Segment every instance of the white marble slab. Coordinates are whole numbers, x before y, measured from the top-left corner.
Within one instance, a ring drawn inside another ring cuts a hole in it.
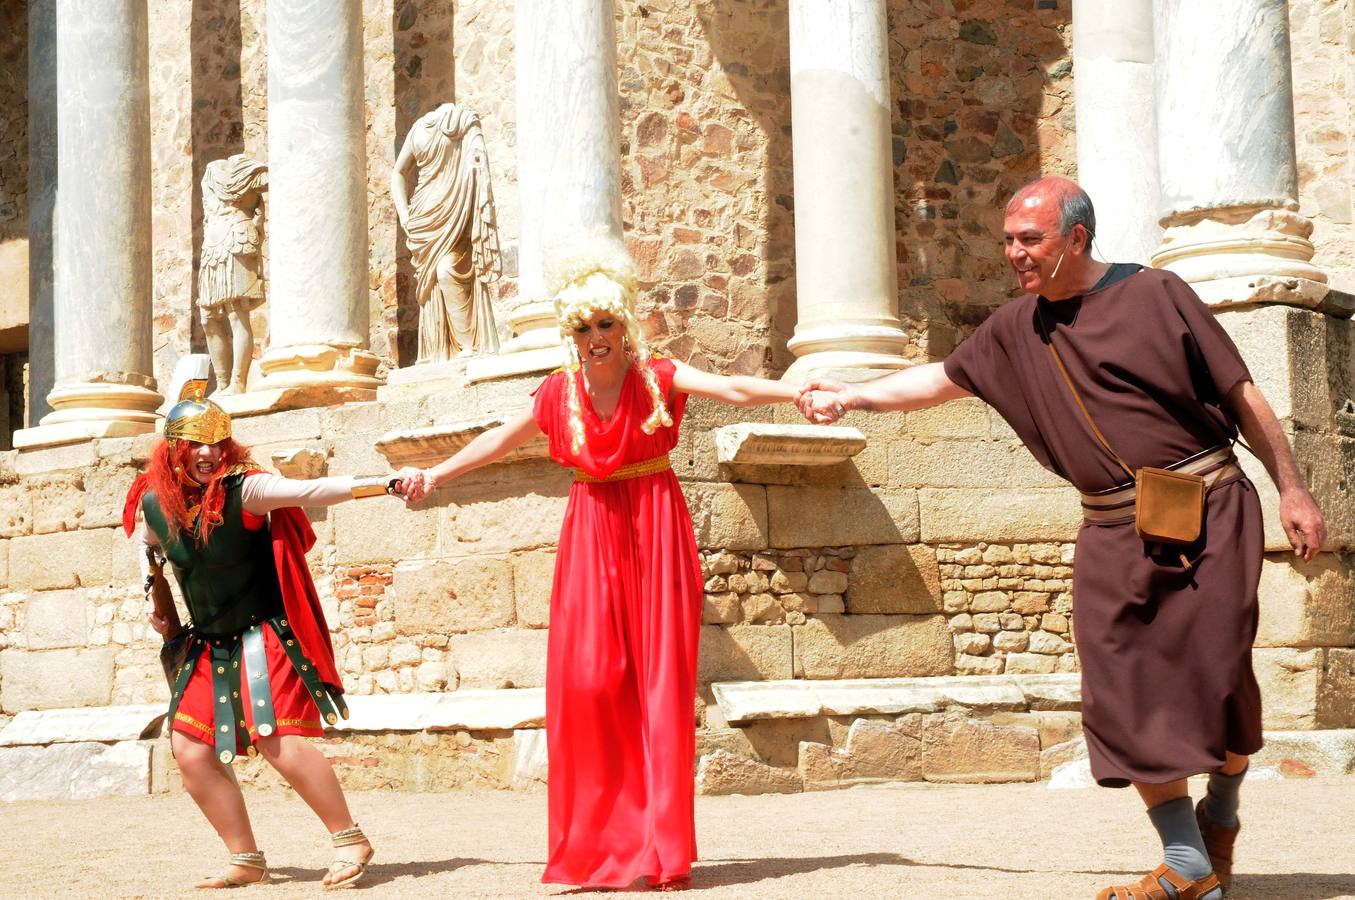
[[[477,436],[504,423],[500,418],[481,419],[388,432],[377,441],[376,448],[394,469],[406,466],[427,467],[443,461],[461,449]],[[548,444],[544,436],[538,436],[505,456],[504,460],[543,458],[549,455]]]
[[[503,731],[543,727],[545,719],[545,693],[543,688],[495,690],[467,690],[444,693],[431,693],[347,696],[351,717],[336,724],[336,730],[368,732],[461,730],[470,731]]]
[[[1021,711],[1029,709],[1077,709],[1075,699],[1070,701],[1068,679],[1075,690],[1078,676],[1003,676],[994,676],[881,679],[857,679],[834,681],[795,680],[715,683],[711,688],[722,713],[730,724],[765,719],[801,718],[824,715],[906,714],[912,712],[936,712],[953,706],[986,711]],[[1035,683],[1027,688],[1026,681],[1034,679]]]
[[[0,733],[0,747],[79,742],[98,742],[131,741],[159,736],[167,708],[166,703],[118,706],[74,708],[19,712]]]
[[[0,802],[31,800],[81,800],[112,796],[139,796],[149,794],[151,785],[152,757],[155,741],[134,740],[108,744],[87,742],[0,748]]]
[[[800,424],[740,423],[717,428],[714,435],[718,462],[755,465],[831,465],[846,461],[866,447],[866,437],[855,427]]]

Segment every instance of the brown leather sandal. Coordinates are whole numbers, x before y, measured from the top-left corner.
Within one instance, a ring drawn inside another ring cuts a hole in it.
[[[1208,817],[1203,808],[1204,799],[1196,804],[1195,811],[1196,819],[1211,863],[1220,885],[1226,893],[1230,888],[1232,877],[1234,843],[1240,830],[1240,825],[1230,828],[1216,823]]]
[[[1121,885],[1104,888],[1097,896],[1096,900],[1170,900],[1168,893],[1162,886],[1158,879],[1164,880],[1177,891],[1178,900],[1196,900],[1204,894],[1219,886],[1219,881],[1213,873],[1200,880],[1192,881],[1186,879],[1164,863],[1152,872],[1144,876],[1137,885]]]

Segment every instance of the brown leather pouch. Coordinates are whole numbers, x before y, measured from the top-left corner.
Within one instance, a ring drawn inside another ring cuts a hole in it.
[[[1141,467],[1135,471],[1136,497],[1135,527],[1139,536],[1146,542],[1179,545],[1191,544],[1198,540],[1203,523],[1206,483],[1203,477],[1155,467]]]

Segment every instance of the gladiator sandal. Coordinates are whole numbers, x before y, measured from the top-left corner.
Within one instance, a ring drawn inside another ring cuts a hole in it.
[[[221,883],[200,884],[195,887],[202,889],[218,889],[240,887],[246,887],[258,884],[265,884],[270,882],[270,876],[263,851],[251,851],[230,854],[227,872],[221,875],[209,876],[209,880],[219,881]],[[261,872],[261,877],[255,880],[242,881],[231,877],[229,873],[229,867],[237,867],[257,870]]]
[[[1216,823],[1204,812],[1204,802],[1203,797],[1195,807],[1196,818],[1210,862],[1221,886],[1226,893],[1230,889],[1233,863],[1233,851],[1234,843],[1240,830],[1240,824],[1231,828]]]
[[[331,877],[336,873],[350,868],[356,870],[345,878],[328,882],[323,886],[326,890],[346,888],[355,884],[365,872],[375,852],[359,825],[355,824],[349,828],[332,833],[333,847],[338,848],[360,844],[368,844],[367,851],[360,860],[336,858],[328,867],[328,873]]]
[[[1213,873],[1200,880],[1188,880],[1164,863],[1152,872],[1144,876],[1136,885],[1119,885],[1106,888],[1098,893],[1096,900],[1170,900],[1169,894],[1162,886],[1159,879],[1168,882],[1177,893],[1177,900],[1196,900],[1208,892],[1219,887],[1219,881]]]

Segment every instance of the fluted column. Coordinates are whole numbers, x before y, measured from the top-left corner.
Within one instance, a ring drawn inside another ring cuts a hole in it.
[[[269,200],[269,346],[260,363],[263,376],[255,390],[300,387],[375,389],[377,358],[367,350],[370,325],[362,22],[361,0],[267,0]]]
[[[908,364],[901,354],[908,340],[898,320],[886,17],[885,0],[791,0],[789,10],[798,322],[788,346],[798,358],[785,377],[798,378],[811,371],[832,368],[901,368]]]
[[[553,306],[545,291],[544,268],[548,256],[582,233],[604,233],[622,239],[619,136],[620,131],[614,3],[610,0],[538,0],[517,4],[515,28],[518,176],[520,219],[518,292],[523,301],[507,318],[516,336],[502,346],[500,358],[473,359],[468,365],[469,379],[555,367],[562,360]]]
[[[1162,229],[1158,222],[1157,198],[1159,193],[1154,75],[1153,0],[1074,0],[1072,20],[1078,180],[1093,200],[1097,218],[1096,255],[1108,261],[1147,263],[1161,241]]]
[[[152,375],[151,238],[147,4],[142,0],[59,0],[56,10],[57,148],[52,324],[55,384],[47,398],[52,408],[38,426],[15,434],[15,446],[25,447],[153,431],[161,398]]]
[[[1286,0],[1155,0],[1156,83],[1162,223],[1166,230],[1152,264],[1177,272],[1193,285],[1207,304],[1281,303],[1311,307],[1322,306],[1328,294],[1326,274],[1312,264],[1311,222],[1298,213],[1288,19]]]

